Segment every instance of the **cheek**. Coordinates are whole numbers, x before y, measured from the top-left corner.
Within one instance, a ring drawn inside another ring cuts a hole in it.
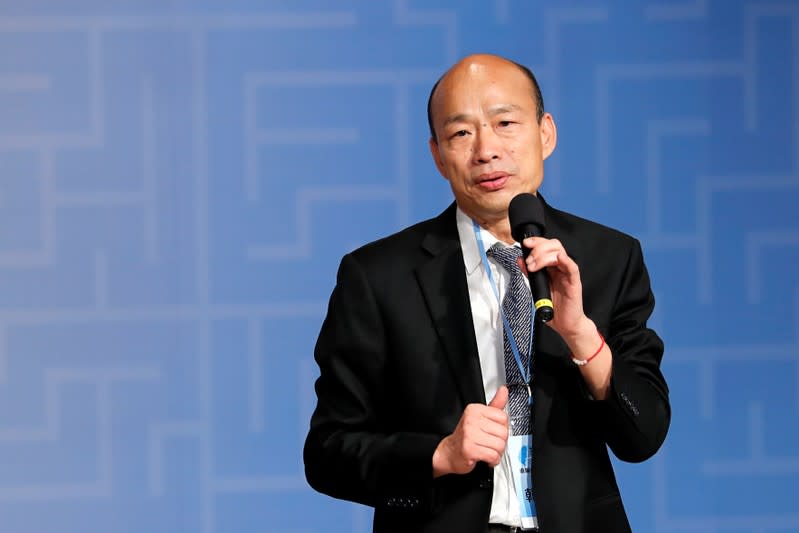
[[[530,158],[532,151],[530,146],[522,143],[518,143],[513,147],[509,151],[517,162],[520,162],[526,159]]]

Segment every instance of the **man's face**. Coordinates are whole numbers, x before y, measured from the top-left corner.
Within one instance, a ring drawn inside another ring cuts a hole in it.
[[[430,139],[430,147],[438,170],[449,182],[459,207],[467,214],[479,222],[488,222],[505,218],[510,200],[521,192],[535,193],[543,180],[543,161],[553,152],[556,142],[556,130],[551,116],[546,113],[539,123],[536,119],[536,106],[531,82],[520,69],[513,64],[492,56],[478,56],[464,60],[454,67],[442,80],[433,97],[431,109],[437,140]]]

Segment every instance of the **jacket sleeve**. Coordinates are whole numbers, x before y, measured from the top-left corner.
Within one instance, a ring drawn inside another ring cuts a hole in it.
[[[625,270],[606,331],[602,331],[613,354],[613,361],[610,390],[606,399],[597,403],[606,442],[619,459],[630,462],[639,462],[651,457],[663,443],[670,423],[670,408],[666,382],[660,370],[660,364],[664,349],[663,343],[656,333],[646,326],[654,307],[654,299],[639,242],[634,239],[630,248]]]
[[[432,474],[432,456],[443,435],[391,431],[389,423],[381,417],[392,400],[387,394],[386,385],[388,360],[390,351],[376,295],[364,270],[352,254],[343,258],[324,322],[315,349],[315,359],[321,371],[315,385],[317,401],[304,447],[304,461],[307,480],[314,489],[331,496],[377,507],[385,506],[401,511],[430,509],[434,485]]]

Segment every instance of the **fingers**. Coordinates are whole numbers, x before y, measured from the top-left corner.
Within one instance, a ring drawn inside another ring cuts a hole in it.
[[[476,461],[482,461],[493,467],[497,466],[501,461],[502,456],[504,452],[504,442],[501,449],[490,447],[478,447],[476,456],[480,458]]]
[[[556,267],[560,270],[566,273],[573,274],[579,273],[579,268],[577,264],[565,252],[559,252],[557,256],[557,262]]]
[[[509,429],[509,422],[508,415],[501,409],[494,407],[475,404],[466,408],[462,421],[464,430],[464,436],[469,440],[481,445],[491,447],[503,452]],[[500,398],[504,406],[507,400],[507,388],[504,387],[504,398]],[[503,391],[498,391],[498,395],[502,395]]]
[[[449,458],[452,464],[457,465],[456,470],[461,473],[471,471],[477,461],[482,461],[492,466],[496,466],[499,462],[505,449],[509,433],[507,414],[502,410],[507,401],[507,387],[501,386],[489,405],[471,404],[466,408],[456,429],[452,436],[452,446]]]
[[[483,420],[464,424],[461,438],[459,439],[460,447],[459,453],[465,462],[483,461],[494,467],[499,461],[505,449],[509,433],[507,424],[501,424]]]
[[[475,403],[466,407],[454,432],[441,441],[434,454],[433,461],[434,476],[438,476],[450,473],[469,473],[478,461],[482,461],[493,467],[499,464],[504,453],[509,433],[508,416],[504,410],[508,400],[508,390],[505,385],[501,385],[490,402],[486,405]]]
[[[523,245],[530,249],[530,253],[525,261],[525,266],[528,272],[534,272],[547,267],[553,267],[560,271],[569,274],[574,274],[578,272],[577,265],[568,255],[561,242],[556,239],[548,239],[540,237],[531,237],[524,240]]]

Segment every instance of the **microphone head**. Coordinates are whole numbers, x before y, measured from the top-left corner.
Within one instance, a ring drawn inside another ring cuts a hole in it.
[[[531,225],[536,227],[539,231],[541,236],[545,234],[545,222],[543,208],[538,197],[529,193],[521,193],[514,197],[510,202],[508,212],[512,236],[517,242],[521,242],[525,237],[530,236],[529,229]]]

